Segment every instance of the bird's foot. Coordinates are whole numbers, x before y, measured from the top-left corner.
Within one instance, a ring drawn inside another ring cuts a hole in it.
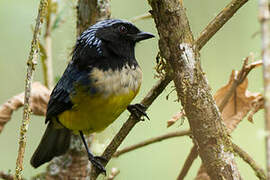
[[[146,107],[142,104],[137,103],[139,104],[128,105],[127,110],[138,119],[141,119],[142,116],[146,117],[149,121],[150,119],[145,111],[146,111]]]
[[[104,158],[100,156],[94,156],[88,155],[89,159],[92,164],[98,171],[106,176],[106,170],[103,164],[102,163],[102,162],[106,162],[108,161]]]

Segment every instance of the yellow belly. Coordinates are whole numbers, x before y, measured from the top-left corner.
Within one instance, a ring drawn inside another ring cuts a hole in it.
[[[127,107],[136,95],[139,89],[135,92],[131,90],[129,93],[115,95],[115,94],[110,95],[109,97],[105,97],[101,95],[91,95],[79,93],[81,94],[76,96],[73,100],[74,104],[73,108],[62,113],[58,117],[59,121],[67,128],[73,130],[76,134],[80,130],[87,134],[100,131],[104,129],[112,123]]]

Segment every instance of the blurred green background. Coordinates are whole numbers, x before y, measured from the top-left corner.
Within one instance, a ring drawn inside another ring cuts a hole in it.
[[[24,90],[26,67],[25,63],[29,52],[32,35],[32,27],[37,14],[38,0],[0,0],[0,7],[0,104],[4,103],[7,99]],[[250,1],[213,37],[201,51],[201,60],[204,71],[214,92],[228,81],[232,69],[237,69],[241,67],[243,58],[253,52],[256,59],[260,59],[260,35],[252,37],[260,28],[257,18],[257,1]],[[168,140],[136,150],[111,161],[106,170],[116,167],[120,169],[121,173],[116,179],[123,180],[164,180],[176,178],[192,146],[191,138],[182,137]],[[151,120],[139,123],[125,140],[121,147],[127,146],[151,137],[177,130],[183,130],[188,129],[188,123],[186,119],[182,126],[179,122],[170,128],[166,128],[166,122],[180,109],[179,104],[174,101],[176,97],[174,92],[167,101],[166,96],[171,90],[172,83],[166,90],[154,103],[148,112]],[[60,9],[64,9],[63,14],[65,21],[53,34],[53,64],[55,76],[60,76],[65,68],[76,37],[75,14],[74,1],[62,0]],[[232,134],[232,140],[249,153],[263,168],[265,164],[263,113],[262,111],[255,115],[253,124],[244,120]],[[8,123],[0,136],[0,170],[14,172],[18,146],[19,128],[22,117],[22,109],[13,114],[12,120]],[[209,21],[215,17],[218,13],[229,1],[195,0],[184,1],[193,33],[196,38]],[[144,73],[144,79],[141,91],[134,102],[140,101],[156,81],[154,77],[155,57],[158,51],[158,35],[156,38],[139,44],[136,49],[136,55]],[[43,117],[32,116],[29,128],[23,174],[27,179],[45,169],[45,165],[38,169],[33,169],[29,162],[31,156],[38,144],[45,128]],[[130,19],[135,16],[143,14],[151,9],[146,0],[117,0],[111,1],[113,18]],[[101,144],[94,150],[98,153],[102,152],[103,143],[107,143],[127,118],[129,114],[125,111],[117,121],[104,132],[98,135]],[[249,90],[259,92],[263,91],[261,67],[249,73]],[[244,179],[256,179],[255,174],[247,164],[237,157],[239,168]],[[157,35],[153,20],[149,19],[136,22],[137,26],[145,31],[152,32]],[[193,179],[201,162],[199,157],[193,165],[186,179]],[[34,77],[35,81],[43,81],[40,63],[39,61]]]

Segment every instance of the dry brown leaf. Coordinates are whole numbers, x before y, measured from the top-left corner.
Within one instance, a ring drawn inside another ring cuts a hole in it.
[[[46,113],[47,104],[49,99],[50,94],[50,90],[48,89],[43,85],[39,82],[34,82],[32,88],[32,92],[30,100],[30,107],[33,113],[33,114],[38,115],[44,116]],[[23,106],[24,100],[24,92],[14,96],[6,102],[0,106],[0,134],[2,130],[3,130],[4,126],[11,118],[13,111]]]
[[[181,111],[176,113],[171,119],[167,121],[167,128],[171,126],[177,121],[185,116],[185,113],[183,109]]]
[[[253,101],[256,99],[262,98],[262,94],[258,93],[253,93],[247,90],[248,84],[248,79],[246,78],[243,82],[243,83],[238,86],[235,93],[229,100],[222,112],[222,116],[225,124],[229,130],[230,132],[234,130],[241,121],[248,113],[252,109],[254,105]],[[224,86],[219,89],[214,96],[214,98],[218,106],[220,105],[224,98],[226,94],[229,90],[233,83],[234,79],[237,75],[237,71],[232,71],[229,82]]]
[[[254,100],[253,99],[252,106],[251,110],[248,116],[248,120],[253,123],[253,117],[255,113],[259,111],[259,110],[264,108],[264,100],[263,96],[259,96],[259,97]]]
[[[248,84],[248,79],[246,78],[237,88],[235,93],[233,94],[224,108],[222,112],[222,116],[225,124],[231,133],[250,111],[248,118],[249,122],[253,122],[252,118],[254,114],[258,111],[263,108],[263,97],[261,93],[254,93],[247,90]],[[236,77],[238,72],[233,70],[229,81],[226,85],[222,87],[215,93],[214,98],[215,100],[217,105],[220,106],[224,98],[230,89]],[[167,121],[167,127],[171,126],[177,121],[184,116],[184,112],[182,110],[181,112],[177,112],[171,119]],[[253,65],[252,66],[256,67],[262,64],[260,63],[262,62],[256,61],[256,65],[255,63],[251,63],[250,66]]]
[[[248,84],[248,79],[246,78],[237,88],[237,89],[234,95],[232,95],[222,112],[222,116],[225,124],[229,130],[229,132],[232,132],[246,115],[250,112],[248,119],[251,122],[253,122],[252,118],[254,114],[258,111],[263,108],[263,97],[261,93],[253,93],[247,90]],[[237,77],[237,71],[232,71],[229,82],[224,86],[219,89],[214,96],[214,98],[218,106],[222,103],[223,99],[230,89],[234,81],[235,77]],[[167,127],[169,127],[175,123],[177,121],[184,116],[184,112],[180,111],[175,114],[171,119],[167,121]],[[261,65],[257,63],[259,65],[255,65],[257,66]]]

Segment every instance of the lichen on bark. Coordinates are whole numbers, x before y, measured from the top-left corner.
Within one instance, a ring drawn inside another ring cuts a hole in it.
[[[161,56],[165,58],[171,66],[174,73],[173,77],[178,97],[185,111],[187,117],[194,137],[194,141],[198,146],[199,154],[205,166],[210,177],[217,180],[221,179],[241,179],[239,172],[234,161],[234,156],[232,150],[231,142],[226,129],[222,122],[222,118],[211,94],[211,90],[200,64],[200,56],[198,51],[194,45],[194,40],[185,11],[185,9],[179,0],[173,0],[169,1],[163,0],[149,0],[152,10],[151,12],[154,18],[158,32],[160,37],[159,41],[159,45]]]

